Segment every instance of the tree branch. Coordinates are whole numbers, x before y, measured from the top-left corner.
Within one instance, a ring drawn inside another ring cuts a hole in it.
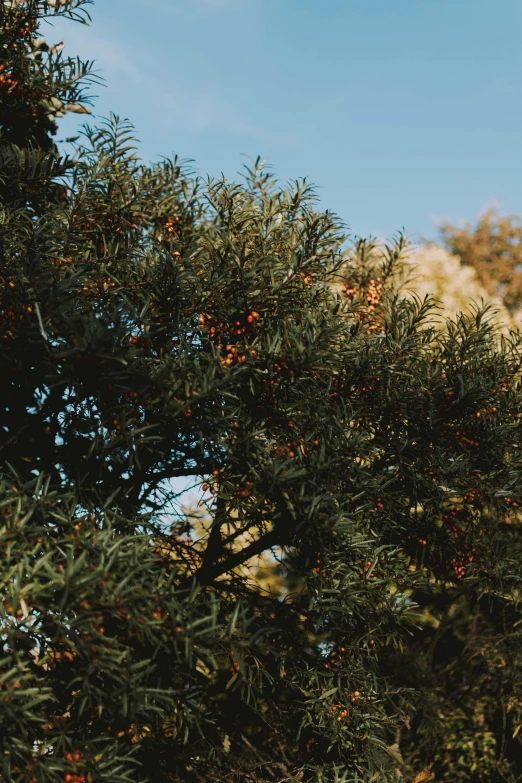
[[[222,575],[245,563],[254,556],[259,554],[281,543],[279,532],[274,529],[262,536],[244,549],[234,553],[224,560],[220,562],[207,566],[203,563],[201,567],[195,575],[196,580],[201,584],[209,584]]]

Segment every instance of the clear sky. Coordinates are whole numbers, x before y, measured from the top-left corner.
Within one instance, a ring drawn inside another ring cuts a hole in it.
[[[95,103],[96,121],[112,111],[133,121],[144,159],[174,154],[193,159],[200,174],[236,176],[247,156],[263,155],[283,180],[304,176],[318,186],[323,206],[337,212],[355,234],[385,237],[404,227],[413,238],[436,236],[436,219],[472,220],[492,202],[499,202],[504,212],[522,212],[522,0],[95,0],[90,29],[66,22],[46,35],[51,39],[64,37],[68,54],[93,59],[106,80]],[[78,115],[61,122],[65,133],[71,133]]]

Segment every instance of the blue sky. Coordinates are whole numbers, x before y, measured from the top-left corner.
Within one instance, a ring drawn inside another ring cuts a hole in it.
[[[174,154],[193,159],[199,174],[236,176],[248,155],[266,157],[282,180],[305,176],[317,185],[323,207],[336,211],[354,234],[387,237],[403,227],[415,239],[436,236],[436,219],[472,220],[486,207],[497,201],[505,212],[522,212],[522,3],[518,0],[210,0],[98,0],[91,9],[93,22],[90,28],[65,22],[46,34],[49,39],[65,39],[67,53],[95,60],[107,86],[96,89],[95,120],[114,112],[133,121],[145,160]],[[71,134],[78,115],[62,120],[63,134]]]

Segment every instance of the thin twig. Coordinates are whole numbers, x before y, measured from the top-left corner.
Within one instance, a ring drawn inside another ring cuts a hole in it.
[[[42,318],[38,302],[36,300],[35,303],[35,308],[42,336],[47,342],[49,339],[44,327]]]

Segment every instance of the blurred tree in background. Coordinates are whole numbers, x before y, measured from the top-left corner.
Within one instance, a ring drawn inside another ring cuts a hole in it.
[[[519,730],[522,723],[520,649],[521,337],[497,332],[486,308],[435,328],[431,301],[399,295],[394,288],[406,248],[403,237],[383,247],[362,239],[349,246],[338,217],[318,210],[314,193],[303,180],[283,188],[257,160],[240,183],[200,180],[178,159],[149,166],[137,159],[130,126],[112,118],[98,129],[86,128],[72,159],[61,154],[53,142],[57,112],[82,110],[90,65],[63,60],[56,46],[42,52],[39,20],[60,13],[82,20],[85,2],[2,2],[2,89],[0,93],[1,216],[0,225],[0,555],[0,739],[2,780],[21,782],[248,781],[501,781],[515,782],[522,773]],[[177,482],[187,479],[202,487],[198,512],[184,512]]]
[[[495,321],[507,328],[514,326],[515,320],[498,294],[492,293],[481,284],[476,271],[472,266],[463,264],[458,256],[452,254],[445,248],[433,243],[429,243],[414,249],[409,256],[403,270],[403,279],[397,282],[403,292],[410,290],[420,297],[431,296],[436,300],[439,308],[439,321],[442,326],[446,317],[455,318],[459,312],[469,312],[474,302],[478,305],[487,301],[495,311]]]
[[[502,215],[494,208],[481,215],[476,226],[469,224],[459,227],[446,223],[441,226],[441,236],[444,246],[452,253],[459,256],[463,264],[471,267],[476,271],[480,283],[491,296],[500,297],[511,315],[519,317],[522,304],[522,218],[514,215]]]

